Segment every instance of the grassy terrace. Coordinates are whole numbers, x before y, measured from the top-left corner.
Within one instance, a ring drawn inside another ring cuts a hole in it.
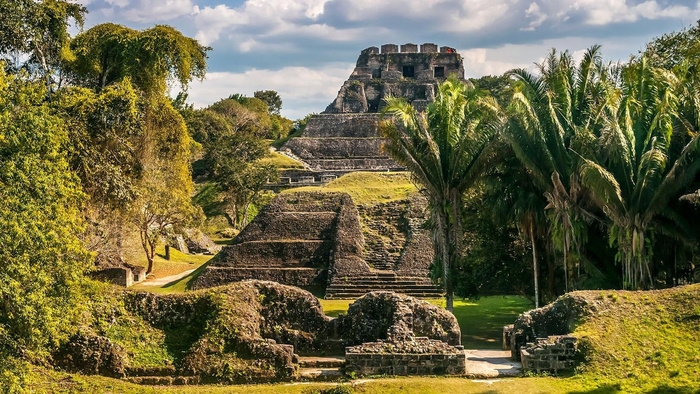
[[[343,176],[323,186],[307,186],[285,190],[283,193],[290,193],[300,191],[347,192],[351,196],[356,204],[361,205],[370,205],[378,203],[404,199],[417,191],[415,186],[410,179],[408,173],[402,172],[388,172],[384,173],[376,172],[355,172]]]

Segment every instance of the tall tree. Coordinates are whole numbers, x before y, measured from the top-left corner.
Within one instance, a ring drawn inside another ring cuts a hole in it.
[[[75,57],[65,64],[72,82],[108,97],[111,91],[124,92],[123,101],[114,101],[125,109],[122,121],[117,118],[101,117],[100,113],[115,114],[98,106],[85,119],[105,120],[86,138],[77,138],[81,143],[104,147],[105,140],[112,143],[110,153],[125,153],[124,157],[111,156],[112,161],[121,161],[110,169],[121,171],[126,164],[130,169],[123,185],[131,186],[133,200],[120,209],[136,227],[141,236],[143,248],[148,260],[148,273],[153,269],[154,248],[161,233],[170,226],[183,225],[197,216],[189,197],[193,189],[190,168],[193,150],[197,145],[190,136],[182,117],[166,94],[168,83],[177,82],[185,90],[190,80],[203,78],[206,70],[206,53],[209,49],[198,44],[196,40],[186,37],[172,27],[159,25],[141,32],[114,24],[101,24],[79,35],[70,43]],[[78,156],[72,161],[80,163],[89,162],[89,158],[83,157],[87,150],[75,150]],[[135,122],[126,122],[130,115],[134,115]],[[95,125],[87,123],[84,128],[89,129]],[[137,99],[129,102],[129,96]]]
[[[134,85],[147,94],[165,94],[168,82],[173,81],[179,83],[184,88],[194,79],[202,79],[206,72],[207,51],[211,48],[202,46],[195,40],[184,35],[170,26],[160,25],[140,31],[111,23],[98,25],[75,37],[71,43],[74,57],[66,66],[76,84],[98,90],[129,77]]]
[[[78,179],[71,173],[62,146],[67,143],[67,134],[61,119],[51,114],[51,110],[45,102],[46,88],[43,83],[29,82],[22,76],[7,76],[0,66],[0,229],[0,348],[0,386],[7,388],[3,378],[7,377],[3,370],[14,357],[29,361],[38,360],[46,356],[50,347],[69,335],[76,311],[82,300],[80,286],[84,274],[89,268],[90,258],[78,237],[83,227],[79,209],[83,196]]]
[[[535,185],[546,196],[548,215],[551,224],[549,231],[553,241],[563,253],[563,263],[566,292],[570,287],[571,268],[568,262],[572,251],[579,252],[586,238],[586,229],[590,216],[585,207],[584,191],[581,187],[577,171],[577,158],[570,149],[582,150],[591,149],[592,141],[589,137],[597,132],[599,114],[606,98],[601,82],[609,77],[601,61],[598,46],[594,46],[586,52],[579,65],[575,65],[569,52],[558,54],[553,50],[539,67],[539,76],[524,70],[515,70],[510,73],[519,82],[509,108],[509,126],[505,135],[516,155],[531,176]]]
[[[679,227],[683,227],[683,218],[676,214],[670,204],[681,196],[700,171],[700,136],[697,129],[698,119],[684,119],[679,116],[679,89],[684,83],[671,71],[651,67],[643,56],[639,61],[629,64],[622,73],[622,89],[610,94],[615,96],[604,113],[605,126],[602,131],[599,148],[596,155],[591,154],[581,162],[580,172],[583,184],[588,187],[594,200],[611,220],[610,239],[617,246],[618,252],[617,258],[622,264],[624,289],[648,288],[654,284],[650,268],[652,240],[655,231],[673,234],[668,228],[663,229],[661,218],[666,218]],[[700,102],[697,91],[693,91],[691,101],[697,106]]]
[[[392,117],[380,127],[382,135],[387,138],[386,148],[395,159],[409,170],[415,182],[423,189],[429,200],[435,252],[435,265],[442,272],[441,279],[446,295],[446,308],[451,311],[453,307],[452,269],[461,261],[463,233],[461,223],[464,192],[476,182],[493,153],[489,148],[497,129],[502,125],[503,120],[498,106],[493,98],[483,96],[470,84],[454,79],[448,79],[438,87],[435,101],[429,105],[425,113],[420,113],[403,99],[389,97],[384,114]]]
[[[278,93],[274,90],[263,90],[259,91],[254,91],[254,97],[261,100],[267,104],[269,113],[279,115],[282,107],[282,100]]]
[[[70,57],[69,45],[70,37],[68,30],[71,20],[81,29],[87,9],[83,6],[70,1],[60,0],[0,0],[0,58],[11,61],[28,56],[23,65],[13,64],[29,70],[38,72],[45,80],[47,88],[51,89],[60,64],[65,59]]]

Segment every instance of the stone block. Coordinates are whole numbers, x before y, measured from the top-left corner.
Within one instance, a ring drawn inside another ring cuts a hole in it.
[[[502,336],[502,349],[505,350],[510,350],[511,346],[511,342],[513,327],[512,323],[511,325],[507,325],[503,327]]]
[[[379,48],[378,48],[375,46],[371,46],[361,51],[361,55],[379,54]]]
[[[381,73],[381,79],[387,81],[398,81],[402,79],[403,77],[402,71],[387,70],[383,70]]]
[[[423,53],[437,53],[438,51],[438,47],[436,44],[432,43],[425,43],[420,46],[420,52]]]
[[[435,72],[431,69],[427,69],[425,70],[421,70],[417,72],[416,79],[420,81],[430,81],[435,80],[434,73]]]
[[[134,282],[134,278],[133,274],[132,269],[124,267],[116,267],[114,268],[109,268],[98,271],[92,274],[93,278],[102,281],[114,284],[119,286],[128,287],[132,286]]]
[[[401,45],[401,53],[417,53],[418,51],[418,47],[416,44],[410,43],[406,43],[408,44]]]
[[[394,44],[385,44],[381,46],[381,52],[382,54],[393,53],[398,53],[398,45]]]

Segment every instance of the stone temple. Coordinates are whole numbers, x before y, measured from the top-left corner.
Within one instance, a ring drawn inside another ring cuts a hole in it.
[[[465,78],[462,58],[453,48],[427,43],[422,45],[408,44],[398,46],[394,44],[382,45],[381,50],[376,47],[369,47],[362,51],[351,75],[341,88],[336,98],[323,113],[311,117],[302,135],[291,139],[280,150],[305,164],[306,170],[283,172],[281,180],[283,184],[302,183],[322,183],[352,171],[384,171],[402,169],[382,149],[383,140],[378,133],[380,114],[385,98],[392,96],[405,98],[421,111],[434,100],[437,83],[453,75],[460,79]]]
[[[404,199],[357,206],[347,193],[297,192],[279,194],[236,238],[215,257],[193,284],[193,288],[205,288],[247,279],[262,279],[312,289],[328,298],[356,298],[375,290],[388,290],[420,297],[439,297],[442,291],[429,280],[429,267],[434,256],[429,232],[424,229],[427,201],[420,194]],[[311,118],[301,136],[290,139],[282,148],[282,152],[304,163],[306,169],[282,173],[282,184],[288,187],[303,184],[324,183],[344,174],[356,171],[386,171],[402,169],[382,149],[383,140],[377,131],[384,99],[391,96],[403,97],[421,111],[434,100],[437,83],[452,75],[463,80],[464,72],[461,56],[452,48],[431,44],[399,46],[387,43],[380,48],[371,47],[362,51],[352,74],[340,89],[337,97],[324,112]]]

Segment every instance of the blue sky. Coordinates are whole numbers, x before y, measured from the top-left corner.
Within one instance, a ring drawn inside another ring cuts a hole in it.
[[[198,107],[206,106],[233,93],[251,94],[256,90],[275,89],[283,99],[283,115],[295,119],[311,112],[321,112],[332,101],[343,82],[348,77],[361,50],[367,47],[391,43],[433,43],[455,47],[463,55],[466,75],[470,77],[501,73],[516,67],[530,68],[553,48],[571,51],[576,57],[593,44],[602,44],[604,58],[612,61],[625,60],[640,50],[652,37],[694,25],[700,17],[700,0],[481,0],[304,0],[77,0],[89,7],[86,28],[109,21],[140,29],[159,24],[167,24],[211,47],[208,76],[204,82],[195,82],[189,87],[190,100]]]

